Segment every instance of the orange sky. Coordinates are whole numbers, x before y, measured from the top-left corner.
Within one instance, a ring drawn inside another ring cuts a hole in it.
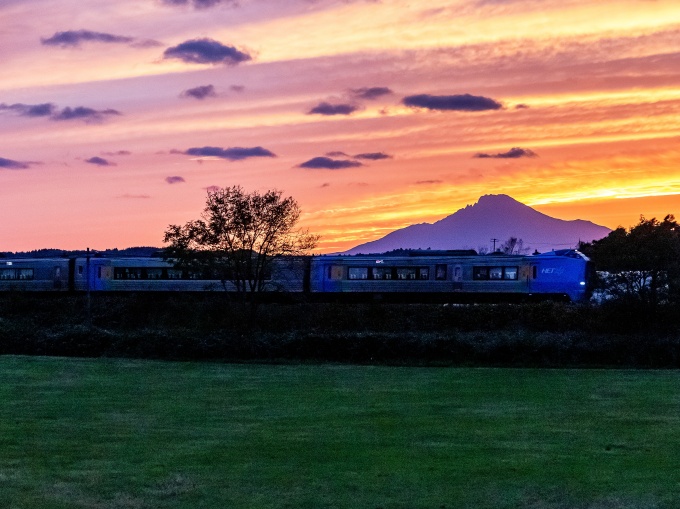
[[[636,224],[641,214],[649,218],[680,213],[680,3],[669,0],[563,0],[431,0],[423,3],[404,0],[87,0],[5,0],[0,3],[0,60],[3,64],[0,103],[0,252],[52,247],[67,249],[161,245],[165,227],[199,217],[208,186],[242,185],[246,190],[279,189],[297,199],[303,210],[302,224],[322,236],[319,253],[343,250],[411,224],[436,221],[487,194],[504,193],[547,214],[564,219],[586,219],[612,228]]]

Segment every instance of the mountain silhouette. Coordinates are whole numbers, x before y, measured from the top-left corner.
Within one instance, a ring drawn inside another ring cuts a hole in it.
[[[483,195],[474,205],[469,205],[434,223],[424,223],[412,225],[392,232],[380,239],[359,245],[344,252],[344,254],[358,254],[381,253],[397,249],[420,249],[445,250],[458,249],[493,250],[492,239],[496,239],[496,249],[511,237],[523,240],[524,249],[541,252],[576,247],[579,241],[590,241],[606,237],[611,229],[583,220],[563,220],[551,217],[521,203],[507,195]]]

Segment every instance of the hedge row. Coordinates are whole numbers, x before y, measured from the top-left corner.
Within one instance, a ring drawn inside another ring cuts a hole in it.
[[[26,294],[6,294],[0,297],[0,354],[10,354],[236,361],[287,361],[381,363],[412,365],[455,365],[561,367],[569,366],[680,367],[680,314],[676,308],[665,307],[649,310],[618,304],[602,306],[581,306],[553,302],[516,305],[352,304],[326,303],[268,304],[261,308],[254,323],[244,310],[221,295],[95,295],[91,300],[89,325],[85,296],[45,296]]]

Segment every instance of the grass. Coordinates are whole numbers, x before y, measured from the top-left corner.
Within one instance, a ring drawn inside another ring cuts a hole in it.
[[[680,507],[680,375],[671,371],[449,369],[319,365],[239,365],[0,356],[0,508],[121,508],[311,508],[640,509]]]

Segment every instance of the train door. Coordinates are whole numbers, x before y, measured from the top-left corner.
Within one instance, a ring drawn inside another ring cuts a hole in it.
[[[462,282],[463,276],[463,270],[462,265],[455,265],[453,269],[453,281],[458,283]]]
[[[519,281],[524,281],[527,288],[531,288],[531,282],[535,277],[536,265],[524,265],[520,267],[519,274]]]
[[[61,274],[61,267],[59,266],[55,266],[53,272],[53,287],[56,291],[57,290],[61,289],[62,285]]]

